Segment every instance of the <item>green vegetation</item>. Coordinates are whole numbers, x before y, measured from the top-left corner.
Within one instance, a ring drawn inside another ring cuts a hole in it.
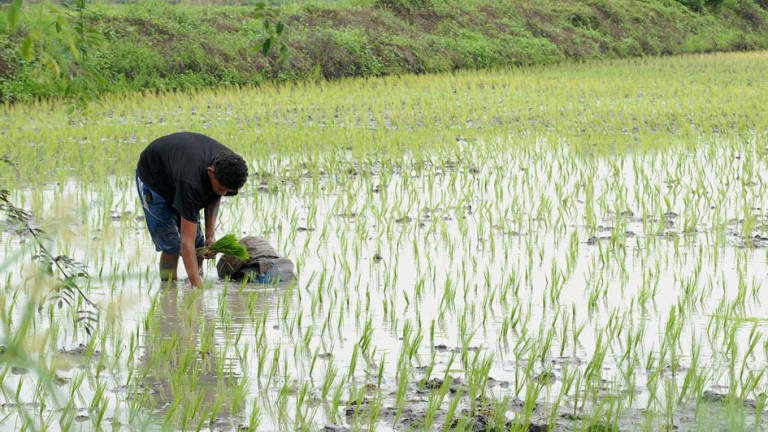
[[[450,74],[390,76],[373,80],[344,80],[337,83],[295,83],[168,94],[138,93],[107,96],[87,111],[72,116],[55,101],[41,101],[0,109],[5,139],[0,144],[0,153],[16,162],[16,169],[0,171],[0,177],[14,187],[50,182],[132,175],[140,150],[154,138],[180,129],[201,131],[235,147],[253,160],[264,191],[274,191],[282,180],[296,181],[306,175],[337,172],[340,182],[351,177],[338,169],[348,151],[355,162],[353,173],[429,163],[446,163],[457,157],[457,142],[470,142],[481,138],[491,146],[493,137],[532,137],[547,141],[552,146],[582,153],[657,149],[678,145],[695,148],[706,135],[734,139],[768,130],[768,120],[763,116],[762,79],[767,66],[764,52],[737,54],[619,60],[491,72],[464,71]]]
[[[250,258],[248,252],[245,246],[239,241],[235,235],[230,233],[225,235],[221,238],[210,245],[208,248],[211,251],[234,257],[242,261],[246,261]]]
[[[294,83],[170,93],[109,94],[82,111],[68,113],[65,104],[51,99],[0,107],[1,154],[15,165],[0,172],[6,200],[31,211],[30,223],[50,234],[49,254],[81,260],[91,277],[79,285],[100,309],[99,319],[90,336],[76,325],[78,304],[60,308],[44,300],[61,284],[32,260],[33,252],[4,207],[0,243],[4,253],[0,314],[0,419],[12,429],[194,429],[313,430],[325,428],[419,430],[528,430],[549,425],[564,430],[767,430],[768,324],[764,319],[765,260],[768,249],[768,118],[763,114],[768,51],[582,62],[501,70]],[[205,131],[244,156],[256,174],[220,210],[223,232],[236,227],[267,238],[296,262],[298,279],[286,287],[233,284],[208,278],[204,289],[162,285],[156,274],[156,252],[144,228],[132,173],[139,153],[152,138],[177,129]]]
[[[604,59],[768,48],[768,6],[762,0],[674,1],[589,0],[568,2],[550,0],[531,2],[507,0],[396,0],[320,2],[302,1],[277,4],[267,15],[272,25],[267,27],[254,6],[174,4],[163,1],[144,0],[122,4],[87,4],[66,10],[46,3],[24,4],[17,27],[9,27],[7,14],[0,15],[0,34],[11,34],[0,41],[0,101],[18,101],[38,97],[141,90],[173,90],[327,78],[452,71],[451,70],[549,64],[570,60]],[[292,54],[286,59],[277,48],[266,57],[261,54],[266,40],[275,41],[277,22],[285,22],[285,32],[278,38]],[[26,50],[22,46],[30,34],[34,36]],[[57,59],[62,68],[45,67]],[[62,22],[74,23],[61,31]]]

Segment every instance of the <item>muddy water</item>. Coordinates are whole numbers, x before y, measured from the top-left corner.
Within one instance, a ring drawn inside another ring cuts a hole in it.
[[[537,143],[504,151],[504,142],[462,144],[455,155],[383,172],[375,165],[334,166],[329,175],[277,179],[269,186],[250,184],[235,198],[224,201],[219,232],[263,235],[297,264],[298,281],[278,286],[244,285],[217,281],[212,261],[206,265],[208,287],[193,291],[184,281],[165,287],[155,278],[156,253],[143,225],[131,178],[110,178],[103,185],[68,183],[40,192],[18,191],[16,198],[47,220],[64,221],[50,228],[69,253],[86,262],[92,276],[90,293],[104,311],[96,356],[79,346],[86,336],[61,325],[57,345],[64,365],[59,372],[63,405],[72,382],[86,376],[70,409],[77,413],[72,427],[93,428],[97,415],[89,406],[101,385],[109,401],[102,422],[119,427],[244,430],[258,417],[258,430],[390,428],[406,430],[423,428],[428,415],[435,415],[431,428],[501,429],[531,422],[530,430],[578,430],[589,425],[635,430],[768,427],[763,419],[755,426],[755,406],[766,383],[765,341],[768,325],[761,299],[766,280],[764,160],[752,145],[718,147],[705,153],[668,150],[646,155],[575,155]],[[18,371],[4,381],[11,388],[22,382],[20,401],[35,409],[34,376]],[[6,395],[4,428],[14,429],[19,420],[17,400]],[[22,287],[29,270],[23,259],[8,271],[13,282]],[[19,239],[8,226],[1,236],[7,253],[19,249]],[[699,380],[698,391],[680,397],[688,376]],[[428,406],[447,379],[446,394],[432,414]],[[746,354],[751,335],[758,340],[754,352]],[[50,401],[44,415],[59,418]],[[666,399],[677,400],[668,412]]]

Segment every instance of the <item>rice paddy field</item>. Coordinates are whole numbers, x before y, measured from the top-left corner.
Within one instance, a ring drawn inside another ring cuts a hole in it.
[[[497,430],[533,431],[668,430],[767,430],[768,311],[765,304],[768,245],[768,80],[767,51],[570,64],[540,68],[352,80],[171,94],[121,94],[109,96],[82,111],[56,100],[0,107],[2,182],[12,203],[31,212],[30,224],[53,256],[65,255],[82,264],[71,279],[93,304],[61,287],[59,269],[43,272],[36,239],[2,213],[0,396],[0,430]],[[262,235],[296,264],[298,280],[274,286],[220,281],[210,260],[203,289],[192,289],[184,279],[169,287],[158,280],[156,253],[145,226],[132,174],[139,154],[152,139],[181,129],[209,134],[245,157],[253,174],[237,196],[223,199],[217,233]]]

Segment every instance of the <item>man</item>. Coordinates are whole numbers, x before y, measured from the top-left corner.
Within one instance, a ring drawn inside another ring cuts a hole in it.
[[[202,134],[183,132],[161,137],[150,143],[140,156],[136,172],[136,183],[149,231],[157,251],[161,252],[159,264],[161,280],[175,280],[179,254],[182,258],[191,285],[198,287],[202,284],[200,267],[203,262],[198,260],[196,248],[209,245],[215,241],[215,225],[221,195],[235,195],[245,182],[248,174],[247,165],[242,158],[217,141]],[[205,228],[205,238],[201,232],[199,210],[204,208]]]

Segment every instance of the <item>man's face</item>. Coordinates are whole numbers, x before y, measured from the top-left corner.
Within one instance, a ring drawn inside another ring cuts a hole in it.
[[[221,184],[216,178],[214,174],[215,170],[212,166],[207,168],[207,172],[213,189],[216,194],[222,196],[234,191],[226,187]]]

